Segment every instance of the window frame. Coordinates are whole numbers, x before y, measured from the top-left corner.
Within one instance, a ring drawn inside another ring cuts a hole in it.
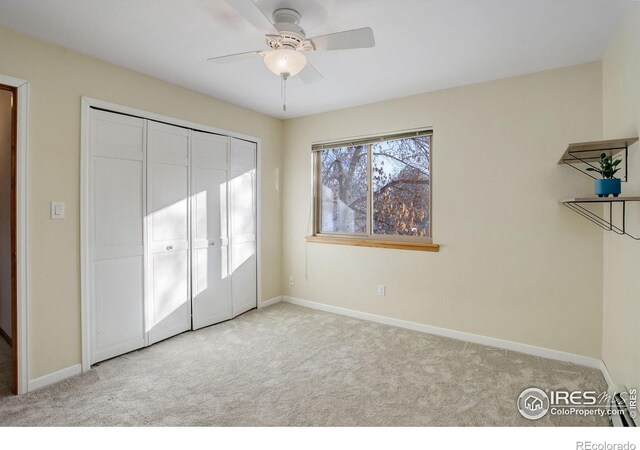
[[[433,243],[432,200],[432,182],[433,130],[429,128],[420,129],[355,139],[313,144],[312,149],[312,191],[313,195],[312,204],[312,235],[306,240],[318,242],[349,244],[352,240],[354,245],[370,246],[361,241],[371,241],[372,246],[394,248],[384,244],[401,244],[396,248],[419,249],[421,243],[433,248],[424,248],[437,251],[438,246]],[[429,237],[398,235],[373,234],[373,204],[374,200],[372,179],[373,163],[372,145],[378,142],[415,138],[422,136],[429,136],[429,181],[428,185],[429,199]],[[321,231],[321,189],[322,185],[321,174],[321,155],[323,150],[334,148],[352,147],[367,146],[367,188],[366,233],[325,232]]]

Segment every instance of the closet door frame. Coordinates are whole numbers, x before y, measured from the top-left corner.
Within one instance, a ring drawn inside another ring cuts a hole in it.
[[[100,109],[110,112],[122,114],[182,127],[244,140],[256,143],[256,191],[257,225],[256,246],[257,268],[257,308],[262,303],[261,284],[261,252],[262,232],[261,219],[262,213],[261,166],[261,139],[256,137],[179,119],[88,97],[81,97],[81,181],[80,222],[81,234],[80,245],[81,267],[81,299],[82,373],[91,369],[92,328],[90,286],[91,260],[91,246],[88,238],[90,230],[90,185],[90,164],[91,160],[90,145],[91,108]]]

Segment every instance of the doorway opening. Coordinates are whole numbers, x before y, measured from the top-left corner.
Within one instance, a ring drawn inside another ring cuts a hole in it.
[[[17,320],[17,199],[17,99],[18,91],[16,87],[0,84],[0,395],[6,395],[17,392],[18,385]]]

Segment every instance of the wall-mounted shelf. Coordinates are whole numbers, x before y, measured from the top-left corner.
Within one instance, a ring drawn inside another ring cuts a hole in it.
[[[640,197],[626,197],[602,198],[595,197],[591,198],[576,198],[564,200],[562,203],[566,206],[607,231],[611,231],[621,235],[626,235],[635,240],[640,240],[640,238],[630,234],[626,231],[626,205],[630,202],[640,202]],[[614,225],[613,220],[614,204],[621,205],[621,226]],[[585,205],[593,205],[596,204],[605,205],[602,216],[588,209]],[[604,213],[608,210],[608,215]]]
[[[596,180],[598,178],[586,170],[588,167],[599,168],[596,164],[603,152],[609,156],[615,156],[619,155],[623,161],[624,177],[621,181],[627,181],[627,163],[629,146],[638,141],[638,137],[617,139],[587,142],[570,144],[558,164],[566,164]]]

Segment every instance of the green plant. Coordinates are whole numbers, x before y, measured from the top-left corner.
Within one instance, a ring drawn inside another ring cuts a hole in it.
[[[614,175],[621,169],[617,166],[623,161],[620,159],[613,160],[613,156],[608,156],[604,153],[602,153],[598,161],[600,168],[589,167],[585,170],[599,173],[604,179],[610,179],[615,178]]]

